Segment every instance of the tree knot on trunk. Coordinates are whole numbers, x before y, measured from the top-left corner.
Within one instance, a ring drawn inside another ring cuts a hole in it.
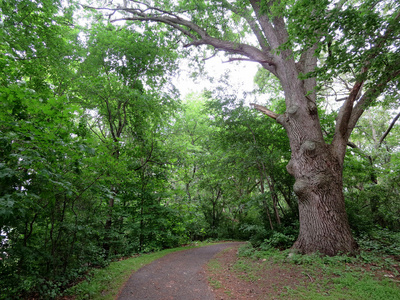
[[[308,140],[301,145],[301,149],[304,153],[309,154],[314,153],[316,148],[316,143],[314,141]]]
[[[294,175],[295,172],[294,167],[294,161],[291,159],[288,163],[286,167],[287,170],[289,174]]]
[[[295,105],[291,105],[293,106],[289,106],[287,109],[287,113],[290,115],[293,115],[294,114],[298,111],[299,107],[300,106]]]
[[[306,180],[302,179],[297,179],[293,187],[293,189],[296,194],[299,198],[300,199],[306,199],[304,196],[309,192],[310,186],[310,185]]]
[[[335,183],[335,178],[332,176],[328,174],[322,173],[316,174],[313,178],[314,185],[321,189],[322,188],[328,187],[333,183]]]

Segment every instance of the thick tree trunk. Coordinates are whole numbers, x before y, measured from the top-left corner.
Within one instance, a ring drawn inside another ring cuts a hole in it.
[[[296,193],[299,199],[299,208],[300,230],[298,238],[293,247],[303,253],[321,252],[320,253],[332,256],[341,252],[353,254],[358,247],[354,240],[349,226],[346,212],[342,187],[342,180],[340,175],[333,176],[329,176],[319,179],[317,174],[307,182],[303,180],[296,181],[295,187]]]
[[[339,253],[356,253],[357,245],[353,238],[348,221],[344,201],[344,196],[342,188],[342,174],[344,157],[349,134],[352,127],[348,127],[349,113],[345,110],[340,111],[335,131],[335,136],[331,144],[326,143],[323,136],[319,120],[314,89],[316,85],[314,79],[299,80],[298,66],[289,59],[281,60],[282,68],[277,68],[277,73],[285,93],[286,111],[283,115],[278,115],[259,105],[253,104],[255,108],[274,119],[284,127],[289,139],[291,150],[291,159],[287,166],[287,170],[296,180],[293,189],[298,197],[299,205],[300,232],[298,238],[293,247],[303,253],[319,252],[328,255],[335,255]],[[310,66],[314,65],[311,57],[308,61]],[[350,96],[354,96],[353,91]]]
[[[292,156],[287,168],[288,172],[294,176],[296,180],[293,188],[299,200],[299,208],[300,230],[298,238],[293,247],[303,253],[319,252],[331,256],[340,253],[355,253],[357,245],[353,238],[349,225],[345,208],[342,179],[343,157],[337,154],[344,152],[336,147],[326,144],[321,133],[317,113],[297,106],[290,109],[278,120],[285,128],[289,137],[292,152]]]
[[[345,138],[338,139],[335,144],[330,145],[325,142],[320,125],[314,94],[307,95],[310,87],[306,87],[306,82],[298,79],[295,71],[295,76],[289,77],[289,81],[284,80],[282,85],[285,91],[287,109],[285,113],[275,119],[285,128],[289,138],[292,155],[287,167],[288,172],[295,177],[295,183],[293,188],[299,200],[299,210],[300,230],[298,238],[293,247],[303,253],[319,252],[323,254],[332,256],[341,253],[356,253],[357,245],[351,233],[345,208],[342,179],[343,161],[347,142]],[[290,69],[290,64],[286,69]]]

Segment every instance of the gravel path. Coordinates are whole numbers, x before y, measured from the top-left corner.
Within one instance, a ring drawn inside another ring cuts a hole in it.
[[[215,300],[214,295],[208,284],[202,267],[217,253],[227,248],[240,244],[241,243],[225,243],[197,248],[171,253],[147,265],[140,269],[131,276],[122,290],[118,298],[120,300],[197,300]]]

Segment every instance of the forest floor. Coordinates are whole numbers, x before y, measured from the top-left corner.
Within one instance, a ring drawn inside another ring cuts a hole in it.
[[[246,268],[242,263],[242,268],[238,268],[237,264],[239,260],[237,255],[238,247],[233,247],[216,255],[214,259],[209,262],[206,268],[206,272],[210,284],[213,288],[213,292],[218,300],[227,299],[244,300],[251,299],[274,299],[277,297],[289,287],[294,288],[300,283],[309,279],[306,275],[302,273],[302,268],[294,265],[288,268],[284,268],[275,264],[271,264],[266,268],[264,263],[266,260],[255,261],[248,259],[246,263],[250,264]]]
[[[302,263],[298,264],[291,262],[287,259],[279,261],[268,258],[240,257],[238,253],[239,245],[218,253],[205,267],[207,276],[216,300],[281,299],[399,299],[400,291],[400,257],[389,257],[393,263],[388,269],[373,263],[360,265],[338,261],[330,266],[311,261],[307,264]],[[337,268],[336,264],[343,266]]]

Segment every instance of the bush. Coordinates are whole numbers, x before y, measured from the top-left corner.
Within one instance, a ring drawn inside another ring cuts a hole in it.
[[[264,242],[260,245],[260,249],[267,250],[271,248],[278,248],[282,250],[285,249],[290,248],[296,240],[296,236],[292,235],[289,235],[279,232],[276,231],[272,233],[271,237],[268,238],[264,240]]]
[[[240,226],[240,230],[244,233],[242,234],[247,236],[251,244],[255,247],[259,247],[264,240],[267,235],[268,237],[268,231],[261,225],[244,224]]]
[[[248,232],[250,236],[249,240],[252,245],[257,248],[260,247],[264,249],[270,248],[274,248],[285,249],[291,247],[295,241],[298,234],[298,222],[290,224],[292,226],[278,227],[275,231],[270,230],[266,230],[263,226],[257,225],[250,225],[246,224],[241,226],[241,230]]]

